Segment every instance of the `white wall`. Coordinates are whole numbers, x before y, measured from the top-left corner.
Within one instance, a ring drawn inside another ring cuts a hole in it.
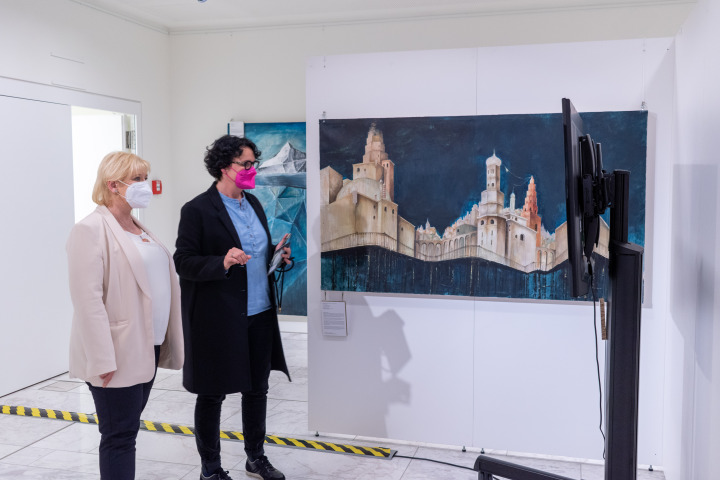
[[[672,166],[673,180],[667,192],[672,194],[672,223],[669,250],[672,260],[670,269],[671,279],[668,304],[670,315],[667,324],[667,341],[665,365],[668,388],[666,394],[664,458],[668,479],[720,479],[720,466],[717,461],[717,453],[720,449],[720,272],[718,261],[720,198],[718,191],[718,160],[717,136],[720,129],[720,91],[720,58],[715,54],[720,41],[720,6],[717,1],[701,0],[677,36],[677,156]]]
[[[2,260],[5,281],[1,290],[2,363],[6,365],[18,364],[18,368],[5,370],[0,377],[0,395],[68,371],[68,340],[72,311],[67,284],[65,241],[73,222],[73,172],[70,104],[133,114],[139,117],[139,146],[141,154],[152,162],[154,175],[169,174],[168,79],[168,37],[66,0],[28,0],[20,2],[1,1],[0,7],[0,97],[3,101],[2,162],[8,176],[2,191],[2,201],[9,213],[3,216],[8,228],[3,229]],[[166,241],[174,242],[176,227],[161,212],[164,204],[170,204],[169,195],[162,195],[148,210],[145,220]]]
[[[230,119],[253,122],[305,121],[306,97],[305,71],[307,58],[316,56],[371,52],[444,49],[500,45],[512,45],[667,36],[674,34],[690,7],[686,4],[668,4],[647,9],[641,6],[608,8],[580,8],[546,13],[502,14],[471,17],[419,18],[412,20],[318,26],[254,29],[230,32],[175,35],[170,36],[171,54],[170,76],[172,145],[174,200],[175,206],[166,212],[171,224],[179,222],[179,206],[207,188],[212,180],[202,166],[203,150],[216,138],[226,132],[226,124]],[[428,64],[426,72],[435,68]]]
[[[344,297],[348,304],[349,336],[340,340],[322,337],[320,323],[320,211],[318,195],[308,195],[308,243],[309,421],[311,430],[347,433],[582,458],[602,459],[603,443],[598,428],[598,395],[591,305],[492,301],[468,298],[430,298],[394,295],[370,295],[328,292],[330,298]],[[560,112],[561,97],[568,96],[581,111],[638,110],[644,100],[649,107],[651,128],[648,167],[649,193],[668,183],[672,154],[672,111],[673,72],[672,39],[642,40],[319,57],[309,60],[307,73],[308,191],[319,192],[318,123],[323,111],[330,118],[344,118]],[[646,260],[652,264],[645,282],[652,284],[643,313],[641,368],[639,461],[644,464],[662,465],[663,374],[656,366],[663,363],[667,282],[661,272],[667,272],[667,260],[656,253],[655,238],[667,236],[669,226],[666,217],[657,218],[657,210],[648,210]],[[658,204],[668,207],[664,197]]]
[[[72,101],[74,105],[118,111],[115,100],[126,106],[128,99],[135,102],[136,110],[123,112],[139,114],[138,152],[152,164],[151,178],[165,179],[173,175],[170,152],[169,99],[169,40],[167,35],[150,30],[68,0],[25,0],[17,2],[1,0],[0,5],[0,44],[5,45],[0,50],[0,76],[48,85],[63,85],[71,89],[57,87],[54,94],[50,93],[51,100],[61,102]],[[172,182],[166,182],[163,195],[155,197],[144,218],[148,226],[168,245],[174,244],[177,226],[164,212],[176,209],[171,199],[175,191]]]

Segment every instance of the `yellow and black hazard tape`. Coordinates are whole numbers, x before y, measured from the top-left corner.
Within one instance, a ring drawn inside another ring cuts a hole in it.
[[[272,435],[268,435],[264,438],[266,444],[295,448],[300,448],[337,453],[374,457],[379,458],[390,459],[398,452],[384,447],[376,447],[358,446],[300,439],[296,439]],[[8,415],[28,416],[69,421],[90,424],[98,424],[97,415],[21,406],[0,405],[0,413]],[[154,432],[194,436],[194,428],[186,426],[141,420],[140,429]],[[227,431],[220,431],[220,439],[239,441],[244,441],[243,432]]]
[[[0,405],[0,413],[8,415],[29,416],[46,418],[70,421],[83,423],[94,424],[98,423],[96,414],[91,415],[80,413],[56,410],[43,409],[32,407]]]

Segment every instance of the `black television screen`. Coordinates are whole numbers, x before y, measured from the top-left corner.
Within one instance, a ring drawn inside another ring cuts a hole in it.
[[[596,145],[590,136],[584,130],[582,119],[569,99],[563,98],[562,103],[562,111],[564,139],[566,186],[567,240],[569,267],[570,274],[568,280],[572,297],[586,296],[590,288],[592,263],[592,251],[598,240],[600,223],[599,213],[593,195],[593,186],[603,174],[600,145]]]

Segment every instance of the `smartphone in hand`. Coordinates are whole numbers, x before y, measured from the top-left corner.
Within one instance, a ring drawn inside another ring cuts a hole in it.
[[[288,246],[290,241],[291,234],[287,233],[283,238],[277,246],[274,254],[270,263],[268,271],[268,275],[272,274],[283,262],[282,254],[284,253],[284,247]]]
[[[284,235],[282,239],[278,245],[277,245],[275,250],[276,252],[280,250],[289,245],[291,234],[289,233],[285,235]]]

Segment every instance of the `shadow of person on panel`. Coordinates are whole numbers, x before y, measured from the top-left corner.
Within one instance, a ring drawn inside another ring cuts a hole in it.
[[[404,332],[404,322],[393,309],[369,305],[364,294],[345,294],[348,324],[348,337],[338,341],[343,342],[341,358],[345,360],[345,364],[336,366],[343,378],[339,383],[343,385],[335,392],[333,405],[329,405],[324,414],[329,416],[330,423],[341,428],[343,433],[372,437],[384,437],[393,436],[388,431],[387,419],[393,404],[409,404],[411,399],[411,384],[401,377],[402,370],[408,363],[411,357],[410,350]],[[334,409],[334,405],[342,405],[342,411]]]
[[[377,381],[375,386],[368,391],[367,402],[368,410],[376,414],[378,423],[370,422],[366,436],[388,437],[387,419],[392,404],[409,404],[411,396],[411,384],[400,377],[401,371],[410,360],[411,356],[409,347],[404,334],[404,321],[392,308],[385,308],[380,315],[356,319],[355,321],[366,322],[371,326],[371,332],[382,332],[373,338],[363,343],[369,346],[367,358],[372,364],[372,371],[377,372]],[[366,313],[372,311],[364,296],[358,295],[359,304]]]

